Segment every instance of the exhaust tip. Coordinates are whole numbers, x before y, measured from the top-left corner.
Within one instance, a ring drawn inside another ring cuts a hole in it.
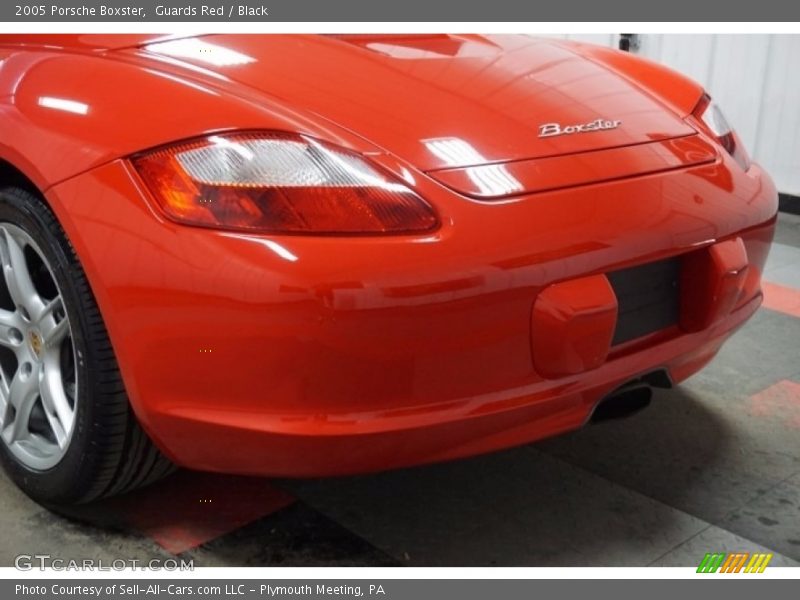
[[[648,385],[641,382],[636,382],[619,388],[601,400],[595,408],[590,421],[597,422],[628,417],[642,410],[650,404],[652,397],[652,388]]]

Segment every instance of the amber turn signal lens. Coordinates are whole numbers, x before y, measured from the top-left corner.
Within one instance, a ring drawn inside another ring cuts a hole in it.
[[[245,231],[302,234],[378,234],[429,232],[439,224],[433,208],[405,185],[355,153],[300,134],[265,132],[213,136],[152,151],[133,158],[132,162],[165,215],[176,222],[192,225]]]

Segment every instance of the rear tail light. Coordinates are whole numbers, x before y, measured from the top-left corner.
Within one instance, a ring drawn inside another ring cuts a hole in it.
[[[746,172],[750,166],[750,159],[740,139],[728,121],[719,107],[708,95],[704,95],[692,113],[703,126],[734,159]]]
[[[191,225],[257,232],[325,234],[379,234],[423,232],[436,228],[438,221],[434,209],[409,188],[357,154],[300,134],[265,132],[212,136],[155,150],[135,157],[132,162],[166,216],[177,222]]]

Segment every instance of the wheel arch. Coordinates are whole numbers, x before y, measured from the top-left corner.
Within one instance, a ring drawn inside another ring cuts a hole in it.
[[[11,186],[19,187],[38,195],[44,199],[44,192],[40,184],[24,170],[19,167],[13,162],[0,155],[0,186],[6,187]]]

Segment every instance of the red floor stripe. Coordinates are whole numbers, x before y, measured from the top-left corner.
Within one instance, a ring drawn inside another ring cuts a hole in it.
[[[762,287],[764,294],[764,298],[763,307],[796,317],[800,318],[800,289],[793,288],[766,281],[762,281]]]
[[[773,418],[784,424],[796,429],[800,429],[800,383],[788,380],[782,380],[750,397],[750,411],[751,416]]]
[[[193,473],[188,477],[167,479],[162,487],[149,494],[143,489],[143,497],[131,498],[132,504],[127,520],[134,528],[147,535],[169,552],[178,554],[212,540],[285,507],[294,502],[294,498],[271,484],[268,479]]]
[[[184,471],[179,472],[155,485],[122,496],[75,508],[65,514],[101,527],[134,530],[149,537],[170,553],[178,554],[210,541],[294,503],[294,497],[276,487],[267,479]]]

